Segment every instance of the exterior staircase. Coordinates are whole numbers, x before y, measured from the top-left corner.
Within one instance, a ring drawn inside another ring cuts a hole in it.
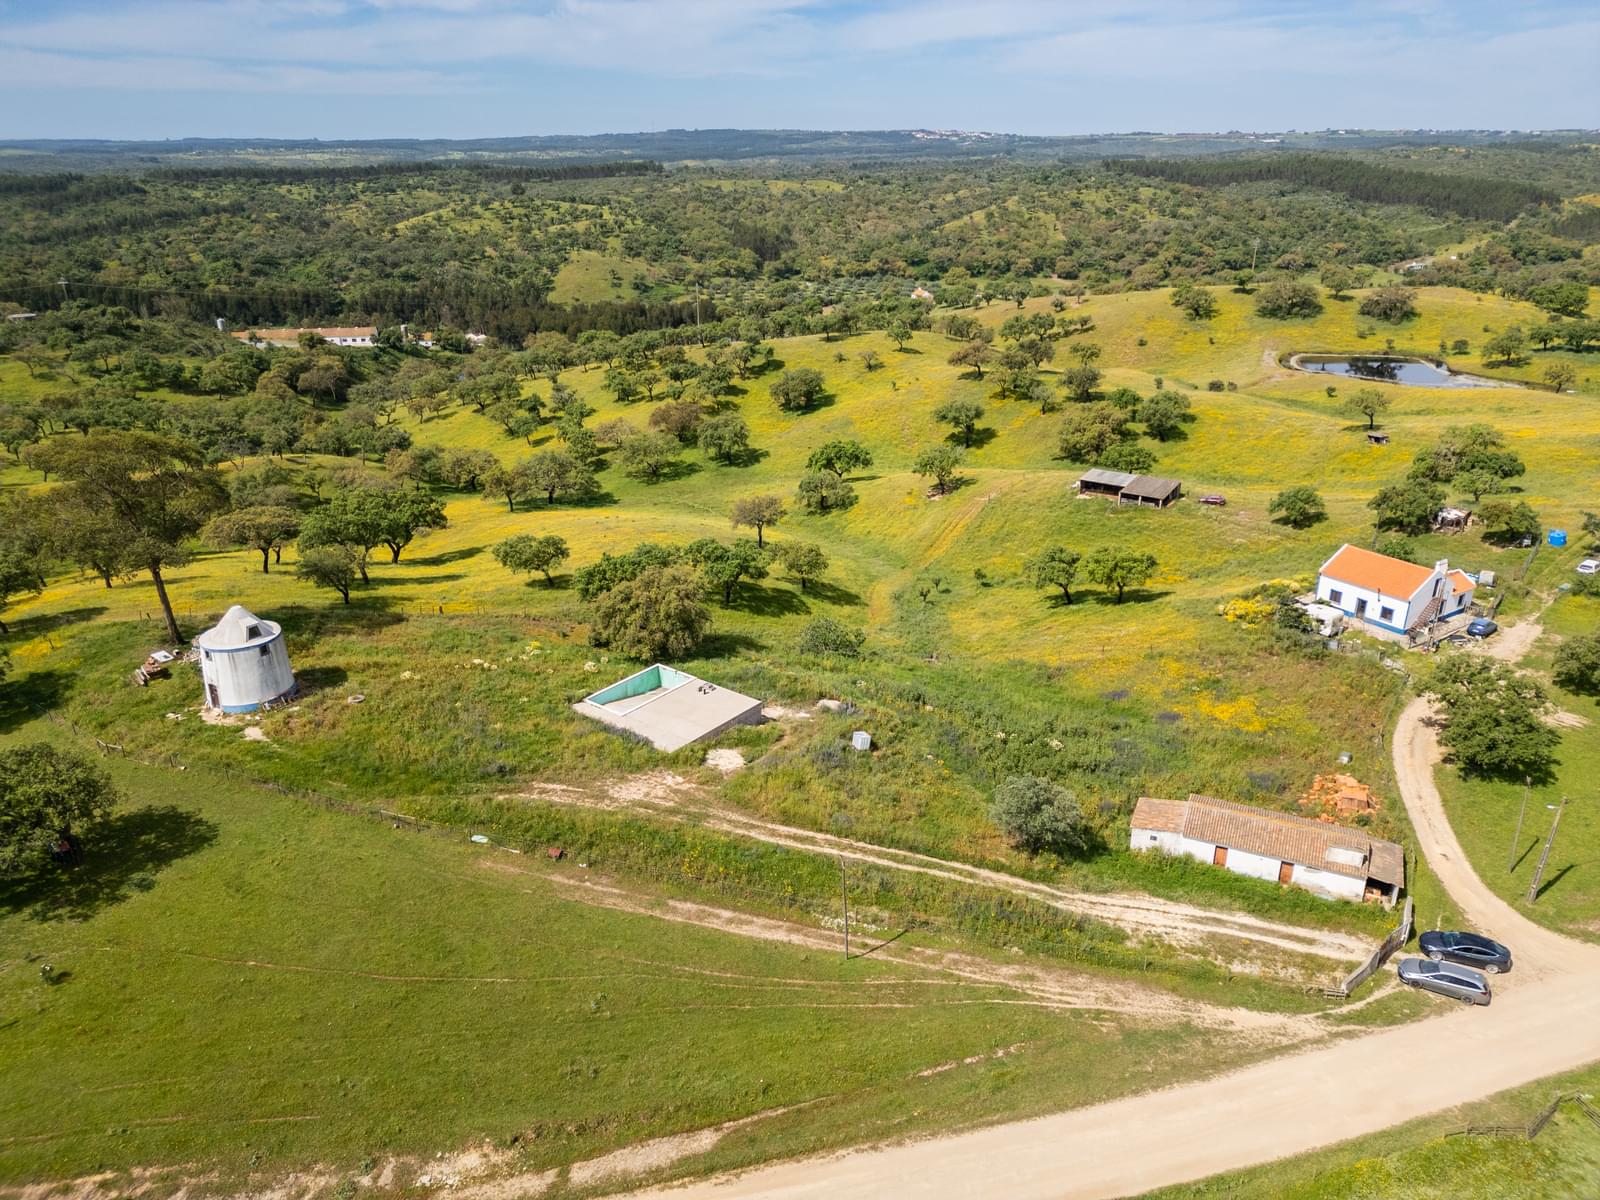
[[[1408,637],[1415,638],[1423,634],[1439,616],[1442,609],[1442,597],[1434,596],[1428,602],[1416,620],[1407,630]]]

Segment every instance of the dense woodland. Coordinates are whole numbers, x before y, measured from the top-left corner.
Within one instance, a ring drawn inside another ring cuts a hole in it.
[[[1411,151],[1398,167],[1355,156],[1288,154],[1093,164],[1000,160],[861,165],[817,163],[777,173],[661,168],[650,162],[540,166],[412,164],[323,167],[159,168],[143,174],[0,176],[0,301],[36,311],[79,298],[140,313],[249,325],[404,322],[472,328],[515,343],[531,332],[666,328],[723,316],[766,319],[770,334],[805,331],[826,306],[929,285],[944,304],[1010,297],[1062,282],[1090,291],[1141,289],[1187,280],[1234,282],[1238,273],[1289,274],[1329,266],[1382,268],[1457,243],[1471,248],[1424,279],[1521,297],[1560,280],[1592,281],[1596,267],[1581,251],[1600,234],[1594,206],[1560,201],[1558,191],[1600,191],[1600,155],[1582,147],[1534,150],[1475,149],[1450,174]],[[563,270],[583,255],[613,278],[603,301],[552,298]],[[1513,157],[1526,183],[1503,178],[1500,157]]]

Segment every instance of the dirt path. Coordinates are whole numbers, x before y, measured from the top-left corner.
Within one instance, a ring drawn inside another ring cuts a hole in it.
[[[1449,826],[1431,771],[1439,752],[1420,700],[1403,709],[1393,742],[1400,790],[1429,864],[1473,924],[1513,945],[1518,969],[1495,982],[1495,1002],[1487,1009],[1456,1009],[1439,1017],[1276,1058],[1211,1080],[1046,1117],[923,1141],[782,1164],[680,1187],[634,1194],[634,1200],[805,1200],[865,1200],[885,1194],[930,1200],[997,1194],[1012,1200],[1107,1200],[1270,1161],[1348,1140],[1600,1060],[1600,950],[1535,926],[1492,893],[1476,875]],[[1437,1069],[1447,1047],[1449,1070]]]
[[[1015,965],[932,947],[888,943],[873,951],[874,957],[921,969],[927,974],[907,980],[881,981],[884,988],[946,986],[952,990],[947,999],[917,1000],[916,1008],[940,1004],[1025,1004],[1054,1009],[1112,1012],[1164,1023],[1183,1022],[1283,1043],[1302,1043],[1333,1031],[1313,1017],[1274,1014],[1183,999],[1168,992],[1036,962]],[[532,870],[503,860],[484,859],[485,868],[505,876],[525,876],[531,885],[554,886],[570,900],[701,927],[737,936],[800,946],[830,955],[840,952],[840,937],[830,931],[686,900],[668,899],[632,892],[609,880]],[[794,1002],[794,1007],[912,1007],[893,996],[845,1002],[806,998]],[[775,990],[771,981],[756,980],[763,992]],[[817,988],[811,981],[786,981],[798,987]],[[649,963],[659,971],[688,969]]]
[[[1239,953],[1267,948],[1353,966],[1371,949],[1367,941],[1354,935],[1275,922],[1242,913],[1214,910],[1136,893],[1089,893],[1062,888],[971,865],[767,821],[739,811],[718,807],[699,787],[669,772],[654,772],[613,781],[600,796],[570,787],[540,785],[526,794],[549,802],[631,810],[671,819],[693,820],[722,832],[785,847],[890,869],[929,875],[959,883],[992,888],[1121,927],[1129,932],[1189,947],[1224,939]]]

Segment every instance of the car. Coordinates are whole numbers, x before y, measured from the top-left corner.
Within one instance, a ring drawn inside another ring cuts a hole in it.
[[[1203,505],[1222,507],[1228,505],[1225,496],[1218,494],[1208,494],[1200,497],[1198,502]]]
[[[1487,978],[1479,972],[1463,966],[1421,958],[1406,958],[1397,965],[1397,977],[1404,984],[1474,1005],[1487,1006],[1491,1001],[1491,992]]]
[[[1579,574],[1592,575],[1600,571],[1600,559],[1591,558],[1587,558],[1577,564],[1575,569]]]
[[[1471,621],[1466,628],[1466,633],[1469,637],[1478,638],[1486,638],[1497,632],[1499,626],[1493,620],[1486,618],[1478,618]]]
[[[1512,955],[1507,947],[1487,937],[1467,932],[1434,930],[1422,933],[1418,941],[1419,950],[1431,960],[1451,962],[1480,969],[1490,974],[1510,972],[1512,965]]]

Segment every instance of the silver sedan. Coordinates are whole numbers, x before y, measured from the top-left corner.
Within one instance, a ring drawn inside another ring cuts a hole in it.
[[[1476,970],[1449,962],[1440,962],[1419,958],[1406,958],[1399,963],[1397,970],[1398,977],[1402,983],[1471,1004],[1486,1006],[1491,1003],[1491,992],[1487,978]]]

